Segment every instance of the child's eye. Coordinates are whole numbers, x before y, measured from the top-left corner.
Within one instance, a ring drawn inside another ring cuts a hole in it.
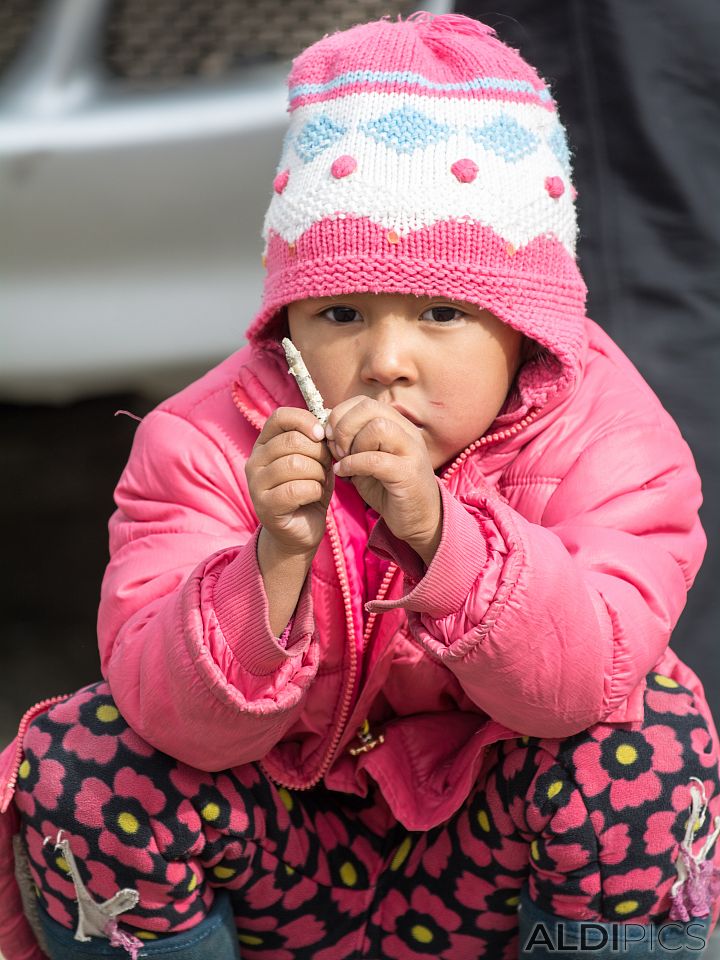
[[[462,311],[454,307],[446,306],[438,306],[427,309],[422,315],[424,319],[429,313],[431,317],[435,322],[444,323],[450,322],[464,315]]]
[[[346,324],[352,322],[355,316],[359,316],[358,311],[352,308],[341,306],[327,308],[320,315],[340,324]]]

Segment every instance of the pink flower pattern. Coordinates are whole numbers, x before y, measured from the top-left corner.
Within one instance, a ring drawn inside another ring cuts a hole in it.
[[[151,757],[153,752],[152,748],[128,727],[114,705],[107,684],[97,684],[80,691],[72,697],[53,708],[53,722],[69,727],[63,739],[63,746],[66,751],[74,753],[82,760],[92,760],[100,764],[108,764],[114,760],[121,745],[141,757]]]
[[[423,887],[414,887],[407,898],[397,890],[390,890],[377,909],[372,922],[388,933],[382,938],[381,956],[398,960],[427,960],[428,956],[469,960],[477,955],[478,946],[476,938],[460,933],[461,916],[444,904],[442,899]]]
[[[125,885],[139,890],[139,906],[120,918],[122,928],[159,937],[193,928],[208,910],[216,889],[226,888],[233,902],[242,956],[248,960],[343,959],[354,952],[396,960],[424,960],[428,958],[514,960],[518,952],[518,904],[527,895],[543,910],[565,918],[644,923],[668,917],[677,854],[690,811],[689,778],[699,778],[710,801],[707,821],[696,833],[697,850],[720,809],[717,743],[690,691],[673,678],[649,674],[643,723],[628,725],[599,724],[564,741],[521,737],[490,745],[475,790],[451,821],[425,833],[411,833],[394,820],[373,787],[367,797],[333,794],[321,786],[302,793],[276,787],[254,763],[218,774],[194,770],[155,751],[126,727],[104,683],[91,685],[34,720],[26,733],[16,799],[32,871],[42,905],[56,922],[71,928],[76,919],[75,888],[51,840],[63,829],[93,897],[104,900]]]

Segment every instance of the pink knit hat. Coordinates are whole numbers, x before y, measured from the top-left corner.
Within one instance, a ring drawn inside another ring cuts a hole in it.
[[[279,310],[294,300],[355,292],[378,292],[444,296],[477,303],[553,352],[568,375],[577,365],[584,340],[585,285],[574,260],[577,231],[568,144],[548,87],[517,52],[500,42],[491,28],[464,16],[419,13],[404,20],[382,19],[322,38],[294,60],[289,79],[290,122],[264,225],[266,279],[262,307],[248,330],[248,339],[258,347],[280,336]]]

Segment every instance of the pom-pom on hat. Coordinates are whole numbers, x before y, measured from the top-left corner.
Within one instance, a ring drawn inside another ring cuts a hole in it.
[[[534,69],[481,22],[462,16],[420,13],[403,20],[381,19],[330,35],[312,45],[294,60],[289,79],[290,120],[263,229],[266,274],[262,307],[248,331],[248,340],[259,346],[278,338],[280,309],[295,300],[357,292],[384,292],[446,297],[478,304],[549,349],[567,372],[576,369],[584,339],[585,286],[575,260],[577,231],[568,142],[549,89]]]

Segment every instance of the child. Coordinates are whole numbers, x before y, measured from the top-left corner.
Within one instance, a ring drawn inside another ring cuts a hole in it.
[[[50,957],[162,956],[276,958],[443,958],[644,955],[694,956],[717,920],[718,740],[700,682],[667,646],[704,552],[698,476],[678,429],[629,361],[584,312],[585,288],[574,259],[576,229],[568,150],[552,97],[533,69],[481,24],[463,17],[422,15],[365,24],[322,39],[295,60],[290,79],[291,121],[266,221],[266,292],[244,348],[144,418],[117,490],[98,624],[104,682],[28,712],[15,749],[5,754],[8,812],[38,891],[37,915]],[[280,346],[287,335],[299,350],[330,414],[325,429],[306,407]]]

